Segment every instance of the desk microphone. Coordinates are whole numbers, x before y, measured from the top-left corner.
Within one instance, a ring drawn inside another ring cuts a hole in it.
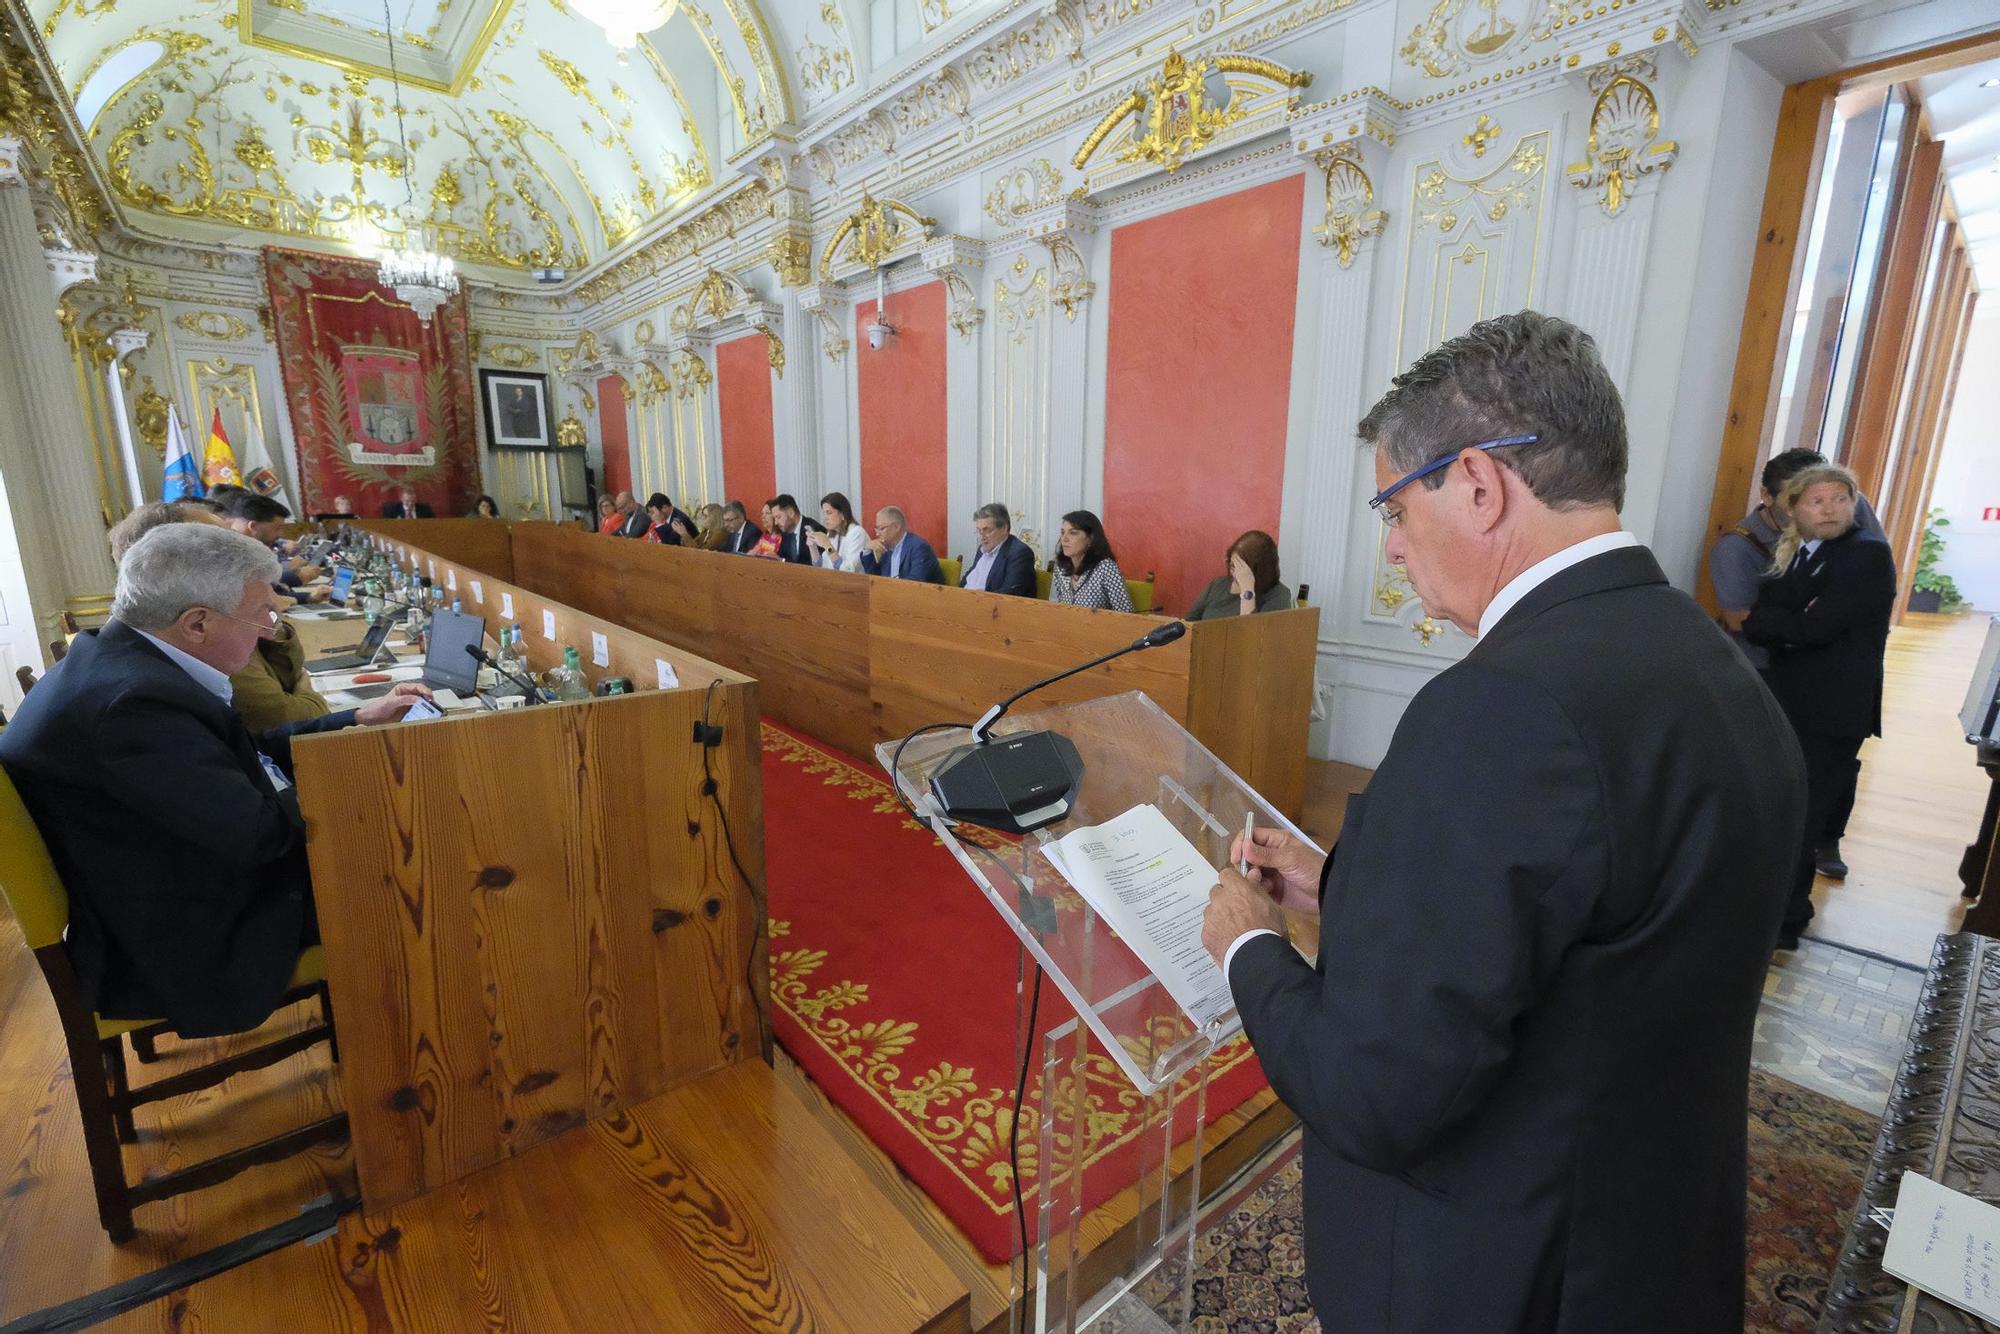
[[[524,688],[529,703],[549,702],[552,696],[545,696],[544,689],[523,675],[503,666],[479,645],[467,644],[464,651],[481,665],[491,667],[501,676]]]
[[[972,743],[954,750],[930,777],[930,790],[946,815],[954,820],[1022,835],[1060,820],[1069,813],[1075,789],[1083,774],[1083,764],[1072,741],[1050,730],[1022,732],[995,739],[990,736],[992,726],[1019,700],[1050,685],[1130,653],[1170,643],[1186,634],[1186,624],[1178,620],[1159,626],[1129,645],[1028,685],[989,709],[972,727]]]

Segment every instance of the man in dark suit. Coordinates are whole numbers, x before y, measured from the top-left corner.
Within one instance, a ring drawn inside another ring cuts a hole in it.
[[[650,518],[639,505],[633,493],[629,491],[621,491],[614,497],[614,507],[623,518],[619,526],[613,530],[613,535],[642,540],[650,529]]]
[[[410,682],[363,707],[252,734],[231,706],[230,675],[243,669],[278,624],[272,588],[277,560],[255,540],[205,523],[158,526],[135,542],[120,565],[111,619],[101,631],[86,631],[28,696],[0,738],[0,758],[43,836],[70,897],[69,951],[86,999],[106,1018],[167,1018],[184,1037],[245,1031],[264,1021],[281,996],[301,948],[317,939],[302,822],[291,781],[290,740],[295,734],[398,719],[426,689]]]
[[[1781,541],[1777,553],[1790,556],[1783,576],[1765,581],[1742,627],[1745,638],[1771,652],[1765,678],[1795,730],[1805,758],[1808,794],[1806,847],[1794,871],[1777,947],[1792,950],[1814,913],[1810,892],[1824,837],[1839,805],[1850,800],[1861,747],[1867,737],[1880,735],[1885,646],[1893,616],[1897,579],[1890,548],[1860,525],[1856,480],[1846,469],[1822,465],[1798,473],[1785,485],[1784,506],[1797,531]]]
[[[728,538],[722,550],[729,554],[747,554],[763,536],[763,530],[756,524],[748,519],[746,508],[740,500],[731,500],[725,505],[722,522]]]
[[[1306,1276],[1327,1331],[1716,1331],[1742,1328],[1747,1077],[1753,1020],[1804,815],[1802,760],[1780,709],[1734,647],[1619,523],[1627,458],[1623,406],[1588,337],[1565,322],[1525,311],[1481,323],[1422,357],[1360,423],[1360,438],[1376,445],[1377,511],[1391,527],[1386,554],[1405,569],[1427,612],[1479,641],[1410,702],[1366,795],[1352,797],[1331,859],[1273,829],[1238,844],[1261,884],[1226,869],[1208,907],[1203,942],[1223,965],[1251,1042],[1274,1088],[1305,1125]],[[1317,964],[1308,964],[1284,936],[1280,904],[1320,915]]]
[[[384,504],[381,516],[388,519],[409,518],[431,518],[435,517],[432,507],[425,503],[419,501],[413,488],[407,486],[400,488],[398,499]]]
[[[1032,549],[1011,534],[1011,515],[1003,504],[994,502],[975,510],[974,523],[979,546],[961,578],[961,587],[1032,598],[1036,593],[1035,564]]]
[[[863,573],[913,581],[941,584],[945,582],[942,570],[933,549],[926,540],[908,531],[905,513],[896,506],[885,506],[877,512],[874,537],[862,552],[861,565]]]
[[[669,545],[682,545],[684,540],[691,543],[695,533],[693,521],[663,493],[656,492],[649,497],[646,508],[650,526],[647,540]]]
[[[788,493],[774,498],[772,502],[772,515],[774,527],[781,535],[778,557],[784,561],[809,565],[813,563],[813,553],[807,535],[813,532],[825,533],[826,529],[819,522],[803,516],[795,498]]]

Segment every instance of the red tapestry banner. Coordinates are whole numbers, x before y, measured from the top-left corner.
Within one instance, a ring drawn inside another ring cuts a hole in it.
[[[337,497],[347,497],[358,515],[378,515],[406,484],[440,517],[470,512],[479,490],[475,410],[466,298],[463,290],[442,306],[426,326],[410,307],[377,282],[372,263],[285,249],[264,249],[268,298],[296,445],[302,504],[307,513],[332,511]]]

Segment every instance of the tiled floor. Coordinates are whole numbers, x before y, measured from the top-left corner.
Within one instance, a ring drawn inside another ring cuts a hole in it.
[[[1921,990],[1924,972],[1808,938],[1797,952],[1779,956],[1768,973],[1753,1040],[1752,1059],[1755,1066],[1878,1115],[1885,1106],[1908,1031],[1909,1020]]]

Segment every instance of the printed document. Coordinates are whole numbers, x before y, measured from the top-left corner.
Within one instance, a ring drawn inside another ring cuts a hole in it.
[[[1202,917],[1220,875],[1156,806],[1144,803],[1101,825],[1077,829],[1041,849],[1051,863],[1156,976],[1170,996],[1198,1026],[1204,1028],[1234,1007],[1226,978],[1201,942]]]

